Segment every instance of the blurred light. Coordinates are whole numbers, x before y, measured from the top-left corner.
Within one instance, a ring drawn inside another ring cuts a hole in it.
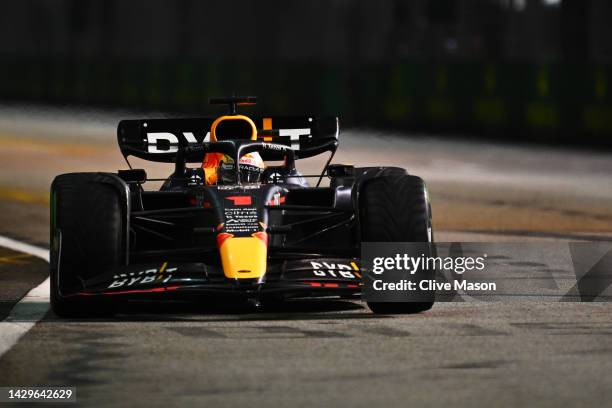
[[[561,2],[561,0],[542,0],[544,5],[549,6],[558,6]]]
[[[526,7],[526,0],[514,0],[513,3],[514,9],[517,11],[523,11]]]

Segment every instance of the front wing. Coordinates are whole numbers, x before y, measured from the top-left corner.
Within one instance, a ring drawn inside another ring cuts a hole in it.
[[[314,259],[283,261],[270,265],[263,280],[250,280],[246,279],[232,280],[226,278],[220,266],[193,262],[174,263],[170,262],[131,265],[113,270],[83,282],[83,290],[64,296],[95,296],[131,298],[172,298],[184,295],[206,298],[206,295],[253,298],[274,294],[286,297],[318,297],[357,294],[361,292],[361,273],[358,259],[328,258],[324,259]]]

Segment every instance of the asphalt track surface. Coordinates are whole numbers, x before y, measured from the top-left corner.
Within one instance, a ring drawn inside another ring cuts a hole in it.
[[[360,301],[334,300],[290,302],[286,309],[246,314],[232,309],[144,306],[130,308],[111,320],[58,321],[43,303],[37,305],[43,320],[14,312],[18,301],[47,277],[46,261],[26,253],[0,248],[0,321],[17,315],[17,323],[32,327],[0,357],[0,386],[75,386],[79,404],[106,406],[155,406],[180,405],[219,406],[519,406],[611,406],[612,396],[609,374],[612,370],[612,308],[608,302],[585,303],[536,301],[439,303],[429,312],[405,317],[374,316]],[[481,142],[454,142],[415,135],[393,135],[362,131],[343,133],[338,161],[359,164],[398,164],[429,181],[438,241],[561,242],[572,240],[612,241],[612,154],[514,146],[498,146]],[[115,170],[124,166],[115,145],[113,123],[125,114],[28,110],[2,107],[0,113],[0,235],[48,248],[48,186],[54,175],[68,171]],[[1,321],[0,340],[14,322]],[[167,170],[155,169],[161,176]]]

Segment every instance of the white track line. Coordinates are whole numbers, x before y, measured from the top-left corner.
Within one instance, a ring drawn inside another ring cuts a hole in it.
[[[0,357],[6,352],[28,331],[46,314],[49,309],[49,300],[50,280],[48,278],[39,285],[28,292],[13,308],[4,321],[0,322]],[[49,262],[49,250],[18,241],[2,236],[0,236],[0,246],[17,251],[35,256]]]

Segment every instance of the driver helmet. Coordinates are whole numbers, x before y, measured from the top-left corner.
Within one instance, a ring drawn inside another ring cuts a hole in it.
[[[205,158],[202,167],[205,173],[206,185],[222,184],[233,184],[237,182],[234,169],[234,161],[230,156],[219,153],[208,153]],[[242,156],[239,162],[240,179],[242,183],[258,183],[261,179],[262,174],[265,168],[264,162],[258,152],[253,152]]]
[[[264,163],[260,156],[258,152],[252,152],[254,153],[249,153],[241,157],[239,164],[240,178],[243,183],[259,183],[263,172],[265,167]]]

